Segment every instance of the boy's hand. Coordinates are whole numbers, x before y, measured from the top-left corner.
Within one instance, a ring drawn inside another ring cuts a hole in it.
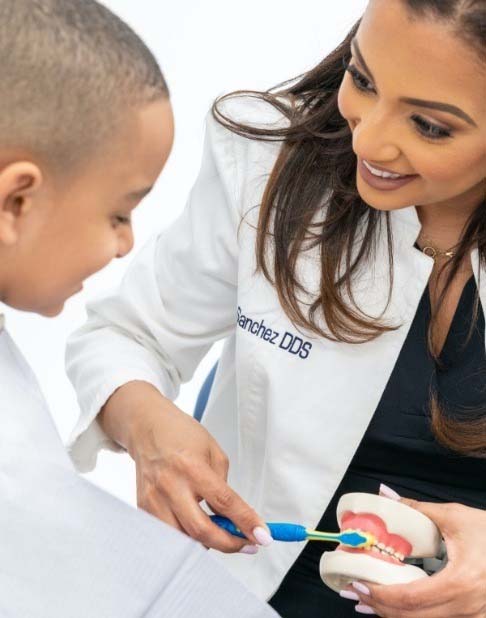
[[[183,531],[206,546],[228,553],[240,551],[244,546],[251,544],[270,544],[271,538],[264,523],[251,507],[227,484],[228,459],[217,443],[202,425],[179,409],[147,382],[131,382],[118,389],[107,402],[100,416],[100,423],[108,435],[127,448],[136,464],[137,480],[137,502],[140,507],[172,526]],[[203,499],[215,513],[228,517],[248,537],[248,541],[231,535],[212,523],[199,504]]]

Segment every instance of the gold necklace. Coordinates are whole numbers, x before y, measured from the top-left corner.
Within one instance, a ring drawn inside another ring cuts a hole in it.
[[[431,257],[435,262],[437,258],[442,257],[449,259],[453,258],[457,252],[450,249],[446,250],[441,250],[436,247],[431,243],[430,239],[424,237],[423,239],[427,244],[421,249],[424,254]]]

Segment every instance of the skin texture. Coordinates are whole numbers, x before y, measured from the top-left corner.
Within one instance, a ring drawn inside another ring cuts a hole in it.
[[[266,526],[262,519],[227,483],[229,464],[228,458],[215,440],[203,426],[164,397],[151,385],[137,380],[122,386],[110,397],[101,412],[99,420],[105,432],[117,442],[126,448],[136,463],[137,485],[137,502],[140,507],[209,547],[228,553],[237,552],[248,546],[253,553],[259,545],[265,545],[271,542],[271,537],[265,538]],[[215,513],[229,517],[251,542],[245,541],[222,530],[213,523],[199,505],[203,498]]]
[[[173,142],[173,118],[169,99],[161,99],[129,114],[119,133],[82,168],[63,178],[54,177],[49,170],[27,152],[0,152],[0,300],[17,309],[36,312],[46,316],[55,316],[61,311],[66,300],[81,289],[83,281],[106,265],[114,258],[124,256],[132,249],[133,241],[130,219],[132,211],[155,182],[168,158]]]

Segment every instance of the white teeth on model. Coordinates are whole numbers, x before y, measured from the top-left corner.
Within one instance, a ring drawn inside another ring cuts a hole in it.
[[[387,546],[380,542],[370,547],[365,548],[365,551],[370,551],[374,553],[377,553],[388,556],[392,556],[400,561],[403,561],[405,557],[404,554],[394,550],[394,548]]]
[[[365,547],[363,551],[368,551],[394,557],[400,561],[404,561],[405,555],[395,550],[391,547],[387,546],[381,542],[377,543],[370,546],[372,547]],[[366,531],[358,528],[347,528],[349,529],[342,530],[341,533],[351,533],[355,532],[362,533],[366,533]]]
[[[374,175],[380,177],[394,179],[405,177],[401,175],[385,172],[374,168],[364,160],[363,159],[363,163],[368,170]]]
[[[376,545],[369,548],[368,547],[366,551],[370,551],[374,553],[378,553],[384,555],[393,557],[400,561],[404,560],[405,556],[399,552],[395,552],[392,548],[389,548],[381,549]]]

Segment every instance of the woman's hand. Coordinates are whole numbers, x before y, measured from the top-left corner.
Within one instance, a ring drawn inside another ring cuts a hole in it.
[[[440,504],[401,499],[406,504],[420,511],[434,521],[440,530],[446,545],[448,557],[448,563],[441,571],[427,578],[405,585],[377,585],[362,581],[353,590],[359,596],[360,604],[366,608],[356,609],[361,613],[374,613],[385,618],[486,618],[486,511],[454,503]],[[363,593],[367,589],[369,594]]]
[[[137,483],[137,502],[140,507],[172,526],[183,531],[206,546],[228,553],[233,552],[256,553],[254,544],[267,545],[272,540],[264,523],[250,506],[230,488],[226,481],[229,465],[227,457],[214,439],[201,424],[183,412],[148,383],[140,382],[130,382],[119,389],[112,395],[103,409],[99,420],[106,433],[127,449],[136,463]],[[199,504],[203,499],[215,513],[223,515],[231,519],[249,540],[245,540],[231,535],[213,524]]]

